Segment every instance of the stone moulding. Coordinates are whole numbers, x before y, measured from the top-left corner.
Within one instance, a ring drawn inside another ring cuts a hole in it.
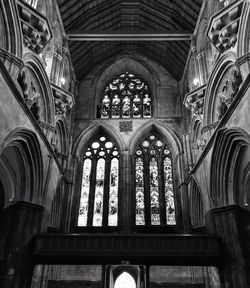
[[[208,26],[207,35],[211,42],[216,47],[219,52],[223,52],[228,49],[235,46],[237,40],[237,36],[241,15],[244,0],[238,0],[226,6],[212,17]]]
[[[203,115],[204,98],[207,85],[205,84],[185,95],[184,101],[184,105],[193,112],[192,113],[192,114],[197,115]]]
[[[34,52],[39,54],[48,42],[52,37],[52,31],[49,22],[46,17],[45,17],[29,5],[24,2],[20,0],[16,0],[23,36],[23,41],[24,45]]]

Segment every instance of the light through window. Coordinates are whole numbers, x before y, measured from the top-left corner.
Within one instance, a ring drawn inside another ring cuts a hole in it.
[[[153,134],[151,134],[142,141],[138,147],[135,154],[135,188],[136,208],[135,225],[176,225],[175,214],[175,206],[173,184],[172,161],[171,154],[166,144],[160,138]]]
[[[136,288],[136,284],[134,279],[129,273],[125,272],[124,272],[120,275],[119,275],[115,282],[114,288]]]
[[[91,142],[84,154],[83,159],[83,166],[81,192],[79,212],[78,222],[78,226],[117,226],[118,222],[118,191],[119,169],[119,152],[115,144],[106,136],[102,135]]]
[[[104,119],[107,118],[151,118],[151,101],[149,89],[147,84],[139,78],[133,74],[128,72],[125,72],[108,84],[105,89],[102,97],[100,102],[99,109],[100,117]]]

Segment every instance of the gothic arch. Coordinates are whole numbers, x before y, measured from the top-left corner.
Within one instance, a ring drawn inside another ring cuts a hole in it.
[[[240,169],[244,169],[242,162],[242,157],[250,145],[250,135],[244,130],[240,128],[231,128],[229,129],[226,128],[218,130],[215,140],[214,144],[214,148],[212,156],[211,173],[211,199],[215,207],[224,206],[234,204],[243,204],[238,202],[244,197],[240,196],[243,192],[243,188],[238,189],[239,182],[237,174]],[[250,154],[247,154],[249,159],[250,163]],[[243,170],[243,176],[245,171]],[[241,177],[241,178],[243,182],[243,177]]]
[[[42,198],[43,180],[43,165],[42,156],[40,148],[40,145],[36,136],[33,132],[25,129],[17,128],[8,135],[0,147],[0,159],[1,171],[5,171],[3,175],[8,177],[2,181],[8,194],[6,199],[13,199],[14,202],[22,200],[39,204]]]
[[[60,116],[61,117],[57,117],[54,134],[52,138],[52,145],[54,148],[54,150],[57,154],[57,152],[66,156],[68,152],[69,144],[67,140],[68,136],[69,138],[68,131],[65,121],[65,118]]]
[[[124,56],[126,57],[121,57],[117,59],[112,63],[108,66],[103,66],[102,71],[98,73],[94,80],[93,84],[95,88],[95,108],[99,104],[100,98],[106,85],[113,79],[114,79],[118,76],[127,71],[134,74],[143,80],[149,85],[149,89],[151,96],[152,102],[157,102],[157,97],[156,88],[160,83],[160,82],[156,75],[151,71],[142,63],[138,60],[133,57]],[[95,114],[96,116],[96,111]]]
[[[92,125],[92,126],[83,131],[76,141],[74,149],[72,154],[76,156],[74,164],[75,168],[75,175],[74,179],[75,185],[74,184],[75,190],[73,202],[73,209],[71,212],[72,217],[71,218],[72,226],[76,226],[77,220],[80,227],[94,227],[97,226],[88,224],[95,219],[92,213],[89,213],[87,217],[87,225],[85,222],[86,219],[84,215],[84,224],[79,216],[79,208],[82,209],[80,205],[80,199],[82,192],[81,188],[82,184],[84,163],[85,163],[84,156],[87,149],[91,143],[90,141],[96,139],[98,142],[97,138],[99,135],[106,136],[105,138],[109,141],[113,141],[115,145],[118,155],[114,158],[118,159],[119,155],[124,150],[125,145],[121,139],[115,131],[111,126],[96,125]],[[103,211],[104,211],[102,216],[106,224],[102,224],[106,227],[109,226],[115,227],[119,226],[119,217],[117,221],[117,225],[109,225],[108,221],[109,217],[106,212],[108,208],[107,205],[110,198],[107,200],[105,196],[103,199],[103,207],[107,207]],[[108,193],[107,195],[111,196],[111,188],[104,187],[103,193]],[[111,173],[112,161],[109,157],[108,163],[109,171],[108,173]],[[94,203],[88,203],[88,210],[94,210]],[[120,185],[121,181],[120,173],[118,168],[118,186]],[[94,161],[96,166],[96,172],[98,169],[98,164],[99,160],[95,159]],[[93,179],[97,179],[92,177],[96,174],[88,174]],[[120,209],[120,205],[118,200],[118,213]],[[107,170],[105,170],[105,176],[106,174]],[[118,189],[117,191],[118,195],[119,193]],[[98,227],[103,225],[97,225]],[[93,194],[96,195],[96,193]]]
[[[34,76],[37,80],[37,82],[41,91],[42,108],[41,106],[41,108],[43,111],[42,115],[43,115],[41,120],[53,126],[55,125],[55,114],[54,101],[52,92],[49,80],[45,70],[42,64],[38,58],[34,54],[30,53],[26,53],[23,58],[24,63],[27,68],[31,70],[34,75]]]
[[[135,280],[130,273],[126,272],[122,272],[117,278],[115,281],[114,286],[114,288],[126,288],[124,287],[132,288],[136,288],[136,284]],[[125,281],[125,285],[124,283]]]
[[[113,267],[111,272],[112,274],[112,279],[115,285],[116,280],[124,273],[126,273],[130,275],[133,279],[135,281],[135,285],[138,281],[137,277],[138,278],[140,270],[138,266],[126,265],[118,265],[114,267]]]
[[[83,113],[87,115],[86,117],[96,117],[97,113],[97,107],[99,103],[101,94],[106,86],[106,84],[116,77],[127,71],[131,72],[146,82],[149,87],[152,100],[153,112],[153,116],[157,116],[159,107],[156,106],[160,97],[165,99],[165,95],[162,91],[167,87],[171,87],[172,93],[168,94],[174,99],[177,92],[177,81],[166,71],[164,67],[144,56],[136,54],[123,54],[116,57],[109,58],[104,64],[100,64],[87,75],[80,83],[80,90],[79,96],[82,97],[82,101],[86,102],[89,107],[91,107],[91,111],[79,110],[79,116],[82,117]]]
[[[64,181],[61,179],[58,183],[57,187],[56,192],[53,199],[51,208],[50,213],[50,215],[49,226],[55,229],[59,229],[58,230],[61,228],[61,224],[62,218],[61,218],[63,206],[63,189]]]
[[[193,143],[197,141],[199,138],[200,140],[201,134],[202,124],[202,120],[200,116],[194,116],[191,121],[190,125],[191,135],[191,139],[190,139]]]
[[[178,137],[173,130],[168,127],[166,127],[166,125],[159,124],[152,121],[149,121],[148,123],[143,126],[143,130],[141,127],[134,131],[133,136],[130,141],[128,146],[130,154],[133,154],[141,139],[149,133],[154,131],[158,134],[162,136],[171,149],[171,153],[177,158],[183,151],[182,145]]]
[[[79,161],[80,158],[79,158],[82,152],[85,148],[87,143],[95,136],[101,133],[105,134],[111,137],[116,143],[118,147],[118,148],[121,152],[125,150],[126,148],[125,142],[123,140],[120,136],[112,126],[108,124],[104,125],[100,124],[99,125],[93,124],[87,128],[83,131],[81,133],[77,138],[75,142],[75,144],[72,150],[73,155],[76,155]]]
[[[194,116],[191,121],[190,126],[191,133],[190,135],[190,139],[191,151],[194,158],[194,162],[196,162],[198,159],[197,150],[199,150],[202,144],[201,131],[202,133],[202,120],[200,116]]]
[[[222,56],[217,62],[210,77],[209,77],[206,91],[205,96],[204,111],[204,115],[203,126],[205,126],[212,123],[217,121],[216,115],[216,111],[215,110],[217,107],[216,103],[218,90],[220,84],[226,72],[235,65],[235,63],[236,57],[234,53],[230,52],[231,53],[226,53],[222,55]]]
[[[175,134],[171,129],[164,126],[155,124],[151,122],[142,130],[142,129],[135,131],[134,135],[129,145],[129,152],[132,156],[132,171],[136,171],[136,161],[134,160],[134,156],[139,145],[143,139],[151,133],[158,137],[166,144],[169,149],[170,153],[171,173],[172,188],[170,189],[171,193],[171,197],[174,201],[174,204],[170,204],[170,209],[174,208],[175,220],[167,220],[166,225],[173,225],[169,223],[174,222],[178,225],[180,222],[179,215],[181,214],[179,210],[179,202],[180,198],[179,191],[179,186],[183,178],[183,160],[181,156],[182,151],[182,147],[180,142],[178,138]],[[163,180],[165,184],[161,187],[161,189],[159,185],[159,199],[165,199],[164,204],[160,209],[160,225],[165,222],[164,217],[167,217],[167,219],[172,212],[168,213],[168,204],[166,191],[164,187],[166,187],[167,180]],[[165,179],[164,172],[162,172],[165,168],[160,169],[161,165],[163,168],[165,164],[159,164],[162,162],[158,162],[159,176],[160,178]],[[144,193],[145,197],[150,198],[151,190],[150,185],[148,184]],[[133,211],[136,211],[136,194],[132,190],[133,207]],[[147,217],[146,226],[149,221],[150,212],[145,210],[145,220]],[[143,173],[143,179],[149,175]],[[134,174],[134,181],[136,181],[136,174]],[[144,162],[144,165],[149,165],[148,163]],[[141,224],[136,225],[138,228]],[[137,201],[140,201],[139,197]],[[140,222],[138,217],[138,223]]]
[[[197,228],[205,226],[204,212],[204,208],[201,190],[199,185],[197,181],[196,181],[194,177],[192,177],[189,186],[189,207],[191,222],[192,228]]]
[[[18,14],[17,7],[15,1],[9,1],[1,0],[0,3],[0,27],[1,35],[0,48],[8,52],[16,57],[20,59],[22,58],[22,33],[20,27]],[[1,51],[0,54],[2,54]]]

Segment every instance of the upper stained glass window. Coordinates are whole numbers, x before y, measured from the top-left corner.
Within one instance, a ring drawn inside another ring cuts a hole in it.
[[[118,222],[118,191],[119,169],[119,153],[116,146],[108,137],[101,135],[92,141],[85,152],[83,159],[83,166],[81,192],[79,212],[78,222],[78,226],[117,226]]]
[[[158,137],[154,134],[152,134],[142,140],[135,153],[135,196],[136,202],[135,221],[136,225],[176,225],[175,214],[175,206],[173,182],[172,161],[171,154],[166,144]],[[148,209],[144,208],[146,207],[151,207]]]
[[[128,72],[125,72],[108,84],[105,89],[102,97],[100,103],[99,107],[100,117],[105,119],[106,118],[151,118],[151,101],[149,89],[147,84],[139,78],[133,74]]]

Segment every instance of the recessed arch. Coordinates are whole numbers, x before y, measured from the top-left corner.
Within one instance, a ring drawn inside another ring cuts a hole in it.
[[[226,72],[235,65],[236,57],[235,53],[231,52],[226,52],[228,53],[223,54],[216,64],[209,78],[205,95],[204,112],[203,126],[205,126],[218,120],[215,116],[216,102],[219,85],[221,84],[221,81]]]
[[[41,107],[43,114],[42,112],[43,115],[41,120],[53,126],[55,125],[55,113],[54,100],[49,80],[46,72],[41,62],[37,56],[29,52],[23,56],[23,60],[25,65],[31,72],[34,76],[39,87],[39,89],[41,93],[40,98],[41,96]]]
[[[120,118],[124,119],[131,118],[151,118],[152,116],[151,109],[152,111],[151,98],[151,92],[149,87],[147,83],[142,78],[128,70],[125,70],[122,74],[118,75],[113,79],[109,80],[101,94],[98,107],[97,116],[99,118],[106,119],[111,118],[116,119]]]
[[[240,192],[236,186],[237,178],[236,173],[238,173],[241,163],[241,158],[244,153],[245,149],[250,146],[250,135],[243,129],[237,127],[228,129],[226,128],[221,129],[217,132],[214,144],[214,148],[212,156],[211,173],[210,172],[211,178],[211,198],[215,207],[224,206],[232,204],[239,204],[238,202],[242,197],[237,194],[242,193],[242,188]],[[250,153],[249,156],[250,159]]]
[[[194,177],[192,177],[189,184],[189,209],[191,221],[192,228],[199,228],[205,226],[204,210],[204,206],[200,186]]]
[[[1,5],[0,20],[0,24],[1,28],[0,29],[1,35],[0,48],[8,52],[16,57],[20,59],[22,58],[23,48],[22,49],[23,44],[21,26],[20,27],[18,12],[16,3],[13,1],[2,1]]]
[[[66,121],[64,117],[58,117],[56,122],[55,129],[54,133],[52,137],[52,145],[54,149],[55,152],[64,155],[62,156],[66,156],[68,152],[69,147],[69,144],[67,140],[69,136],[68,134],[68,130],[65,121]]]
[[[1,160],[0,163],[5,164],[1,168],[8,177],[9,181],[5,182],[8,192],[8,201],[11,197],[15,201],[23,200],[39,204],[42,198],[43,184],[43,161],[39,142],[36,135],[31,131],[26,129],[18,128],[10,133],[4,140],[0,148],[0,156]]]
[[[138,59],[126,55],[122,57],[116,58],[114,62],[109,64],[109,66],[105,65],[103,67],[102,74],[98,73],[94,79],[93,85],[95,85],[95,107],[97,107],[99,103],[100,95],[102,95],[104,89],[106,84],[112,79],[114,79],[119,75],[127,71],[128,71],[136,75],[145,81],[149,85],[149,89],[151,93],[152,103],[157,102],[157,88],[160,84],[160,80],[154,70],[150,70],[147,66]],[[153,115],[155,112],[153,109]],[[97,114],[95,110],[95,115]]]
[[[104,89],[106,84],[117,76],[127,71],[129,71],[144,80],[148,85],[151,93],[152,103],[152,114],[156,118],[159,113],[163,114],[161,110],[162,106],[156,105],[159,103],[159,99],[165,100],[165,95],[163,91],[171,88],[171,93],[168,93],[168,97],[175,102],[177,92],[177,82],[165,68],[160,64],[155,62],[144,56],[137,54],[126,54],[122,53],[116,57],[112,57],[103,63],[98,65],[96,68],[89,72],[87,76],[79,83],[79,96],[82,100],[79,104],[86,103],[88,107],[88,110],[82,106],[76,113],[77,117],[83,118],[81,117],[92,118],[97,116],[97,109],[100,99],[100,97]],[[163,110],[165,109],[171,113],[171,110],[169,106],[165,105]],[[173,104],[173,109],[176,110],[176,108]]]

